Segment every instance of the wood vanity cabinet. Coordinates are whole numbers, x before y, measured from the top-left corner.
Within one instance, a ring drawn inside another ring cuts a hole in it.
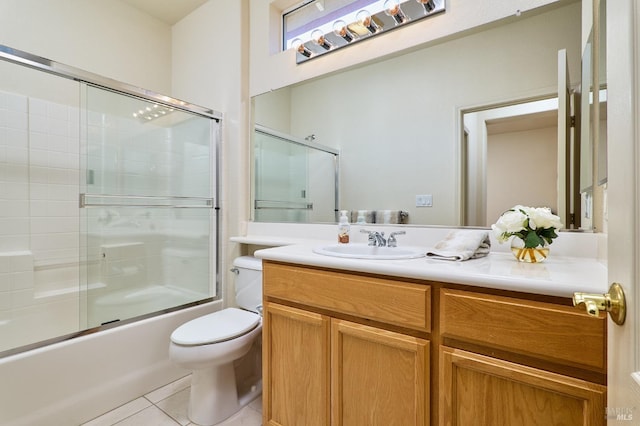
[[[573,307],[560,304],[460,290],[441,288],[439,292],[440,326],[439,371],[439,425],[509,426],[514,425],[604,425],[606,398],[606,317],[593,318]]]
[[[397,279],[265,261],[263,265],[264,309],[263,314],[263,424],[272,426],[353,425],[492,425],[604,425],[606,394],[606,317],[593,318],[557,299],[502,292],[416,280]]]
[[[263,269],[264,288],[263,333],[263,424],[273,426],[356,425],[429,425],[430,353],[429,342],[424,338],[430,324],[430,287],[422,285],[265,262]],[[404,330],[396,325],[406,321],[410,325]]]

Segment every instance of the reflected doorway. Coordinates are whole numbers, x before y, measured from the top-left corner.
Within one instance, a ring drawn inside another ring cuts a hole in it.
[[[556,214],[565,197],[558,184],[558,153],[566,147],[558,145],[558,98],[551,98],[513,105],[487,108],[463,112],[463,139],[461,148],[463,191],[462,209],[463,225],[489,227],[506,210],[518,204],[550,208]]]

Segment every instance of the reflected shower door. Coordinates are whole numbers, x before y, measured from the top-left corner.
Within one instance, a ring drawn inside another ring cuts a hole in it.
[[[90,327],[144,315],[215,297],[215,230],[213,148],[219,133],[218,123],[214,119],[86,84],[83,88],[83,113],[81,117],[83,133],[83,169],[86,178],[81,183],[83,253],[86,257],[83,281],[86,286],[86,325]]]
[[[294,222],[298,223],[319,222],[334,222],[337,202],[337,155],[323,150],[299,143],[292,137],[257,129],[254,133],[254,220],[262,222]]]

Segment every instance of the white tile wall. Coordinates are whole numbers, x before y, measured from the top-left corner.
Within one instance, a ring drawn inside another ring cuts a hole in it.
[[[79,183],[79,111],[77,107],[58,104],[48,101],[0,91],[0,338],[0,351],[78,330],[78,302],[79,213],[77,208]]]
[[[28,201],[29,197],[28,182],[28,105],[27,97],[0,92],[0,224],[0,252],[12,251],[28,249],[29,230],[24,218],[28,216]]]

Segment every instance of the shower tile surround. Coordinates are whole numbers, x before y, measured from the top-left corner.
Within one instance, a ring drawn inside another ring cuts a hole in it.
[[[0,336],[0,351],[78,330],[78,272],[79,238],[77,227],[79,216],[77,207],[79,155],[79,116],[77,108],[11,93],[0,92]]]

